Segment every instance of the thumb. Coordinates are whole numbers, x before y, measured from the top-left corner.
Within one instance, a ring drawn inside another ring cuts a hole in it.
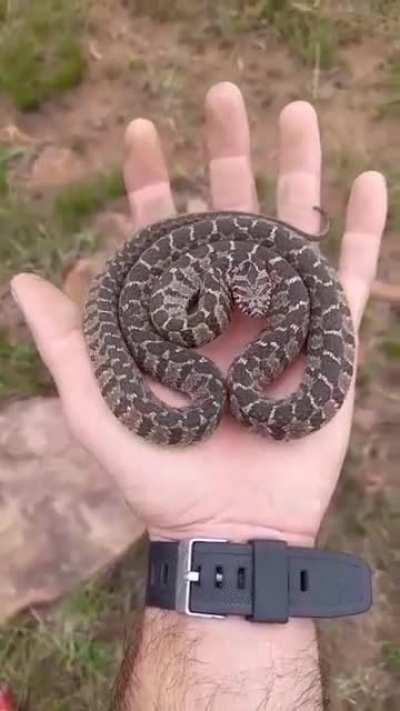
[[[91,452],[95,457],[114,478],[124,494],[140,515],[144,516],[152,496],[152,478],[147,472],[157,470],[159,453],[150,443],[136,436],[120,423],[111,412],[102,397],[92,370],[81,328],[81,319],[78,307],[58,289],[40,277],[29,274],[21,274],[13,278],[11,285],[13,296],[21,309],[43,360],[49,369],[55,381],[70,429],[85,448]]]

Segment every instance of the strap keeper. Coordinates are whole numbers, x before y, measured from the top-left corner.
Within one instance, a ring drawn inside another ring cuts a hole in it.
[[[248,618],[254,622],[287,623],[289,616],[289,560],[287,550],[287,544],[283,541],[251,540],[253,555],[253,614]]]

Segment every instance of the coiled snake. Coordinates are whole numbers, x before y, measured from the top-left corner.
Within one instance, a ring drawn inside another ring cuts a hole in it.
[[[156,443],[186,445],[211,435],[219,423],[227,404],[237,420],[257,433],[279,440],[298,438],[318,429],[329,421],[342,404],[352,378],[354,353],[354,337],[349,309],[334,270],[310,242],[312,237],[282,222],[259,215],[234,212],[219,212],[184,215],[155,224],[141,230],[113,256],[91,287],[84,315],[84,332],[95,374],[103,396],[117,418],[137,434]],[[251,316],[266,316],[266,323],[257,338],[235,357],[225,379],[212,361],[192,349],[211,340],[224,331],[230,321],[233,305]],[[274,381],[301,352],[304,346],[306,355],[305,368],[300,387],[287,398],[274,400],[265,393],[265,385]],[[190,397],[191,403],[184,407],[170,407],[153,394],[144,373]]]

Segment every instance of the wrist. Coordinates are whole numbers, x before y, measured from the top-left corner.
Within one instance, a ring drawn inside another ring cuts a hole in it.
[[[317,532],[294,530],[289,531],[265,526],[242,524],[230,524],[215,522],[207,522],[195,525],[171,528],[152,526],[148,528],[148,532],[150,541],[162,541],[169,542],[185,540],[192,538],[214,538],[225,539],[233,542],[242,543],[255,539],[284,540],[290,545],[296,546],[315,547]]]
[[[191,709],[223,708],[225,704],[232,711],[247,711],[251,708],[264,708],[285,710],[296,708],[301,699],[308,711],[321,710],[321,690],[315,625],[311,620],[291,620],[285,625],[250,624],[243,619],[231,617],[221,620],[186,617],[176,612],[146,608],[140,646],[135,667],[135,676],[145,681],[141,690],[141,697],[132,708],[150,708],[155,698],[163,699],[162,708],[168,711],[177,708],[187,711]]]

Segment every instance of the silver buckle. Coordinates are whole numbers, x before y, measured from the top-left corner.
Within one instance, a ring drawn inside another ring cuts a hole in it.
[[[190,611],[190,595],[191,583],[200,581],[200,572],[192,570],[193,547],[196,542],[208,542],[212,543],[227,542],[229,539],[199,538],[193,538],[179,542],[178,550],[177,574],[176,585],[176,600],[175,609],[180,612],[193,616],[208,618],[224,619],[227,615],[223,615],[195,612]]]

